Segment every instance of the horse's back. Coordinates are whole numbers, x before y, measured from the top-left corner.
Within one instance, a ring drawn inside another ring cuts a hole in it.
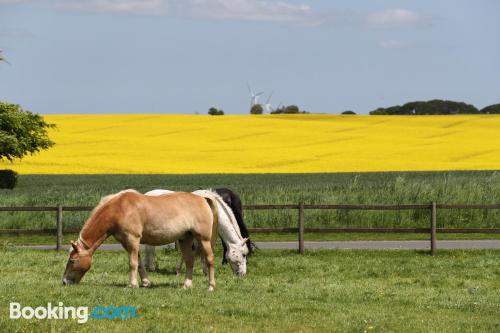
[[[212,211],[204,198],[187,192],[178,192],[167,195],[151,196],[142,196],[143,205],[142,209],[145,213],[143,223],[142,242],[153,245],[169,243],[182,238],[186,233],[191,232],[195,234],[202,234],[211,229],[213,221],[213,215]]]

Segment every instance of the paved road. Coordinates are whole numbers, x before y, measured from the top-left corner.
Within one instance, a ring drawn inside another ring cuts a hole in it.
[[[312,241],[305,241],[305,249],[425,249],[430,249],[430,242],[423,240],[412,240],[410,241],[320,241],[316,242]],[[437,242],[437,249],[500,249],[500,240],[443,240]],[[286,242],[256,242],[258,249],[298,249],[298,242]],[[24,248],[46,250],[50,250],[55,249],[55,246],[49,245],[31,245],[25,246],[21,245],[17,247]],[[123,250],[120,244],[103,244],[99,249],[106,250]],[[160,248],[173,247],[173,245],[160,246]],[[69,245],[64,245],[63,248],[68,249]]]

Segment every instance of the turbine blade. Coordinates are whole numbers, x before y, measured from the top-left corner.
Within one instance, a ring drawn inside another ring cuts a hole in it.
[[[268,104],[274,92],[275,91],[272,91],[268,98],[266,102],[266,104]]]

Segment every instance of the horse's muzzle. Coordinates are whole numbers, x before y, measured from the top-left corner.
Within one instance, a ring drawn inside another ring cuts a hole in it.
[[[65,285],[70,285],[75,283],[74,281],[69,279],[63,278],[62,282],[64,286]]]

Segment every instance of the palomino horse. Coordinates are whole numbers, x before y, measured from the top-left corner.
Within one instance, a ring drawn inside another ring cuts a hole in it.
[[[205,197],[211,197],[215,199],[216,204],[218,211],[218,233],[225,247],[228,249],[225,253],[225,258],[230,264],[234,274],[241,276],[246,275],[246,259],[249,252],[246,244],[247,244],[248,239],[242,237],[237,221],[232,210],[217,193],[211,190],[198,190],[191,193]],[[154,246],[146,246],[145,257],[146,267],[154,262]],[[158,189],[147,192],[145,195],[151,196],[168,195],[176,192]],[[182,261],[181,260],[176,268],[178,274]]]
[[[213,243],[216,239],[217,231],[217,212],[216,203],[213,198],[181,192],[156,197],[144,195],[134,190],[127,190],[103,198],[94,210],[82,229],[77,241],[71,243],[72,248],[63,278],[63,284],[73,284],[78,283],[91,266],[93,253],[108,236],[113,235],[123,246],[129,254],[130,275],[130,287],[138,288],[137,275],[138,271],[144,287],[150,286],[150,282],[139,257],[140,244],[163,245],[179,240],[181,251],[187,267],[184,288],[190,288],[192,284],[192,279],[194,256],[192,249],[193,240],[197,241],[203,252],[208,269],[209,291],[215,290]]]

